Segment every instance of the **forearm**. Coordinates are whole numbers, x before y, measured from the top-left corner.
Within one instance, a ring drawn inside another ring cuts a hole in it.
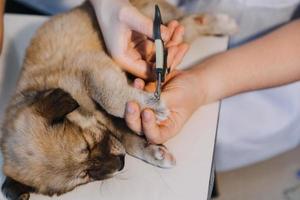
[[[206,97],[204,103],[208,103],[239,93],[247,91],[271,87],[289,83],[300,80],[300,21],[295,21],[281,28],[266,36],[245,45],[214,56],[207,59],[189,71],[196,77],[195,83],[199,88],[201,87]]]

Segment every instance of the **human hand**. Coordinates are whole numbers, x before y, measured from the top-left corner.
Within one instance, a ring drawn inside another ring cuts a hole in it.
[[[165,142],[169,139],[176,135],[181,129],[185,123],[196,109],[205,102],[205,93],[203,93],[200,87],[196,86],[198,82],[198,77],[192,73],[188,71],[175,71],[171,73],[171,77],[166,83],[163,88],[161,99],[165,102],[167,107],[170,111],[170,116],[169,114],[168,119],[157,124],[155,114],[151,109],[147,109],[140,111],[138,103],[132,102],[128,103],[125,115],[125,119],[129,128],[130,128],[135,132],[143,132],[148,140],[148,141],[152,143],[156,143],[160,144]],[[150,85],[145,86],[145,82],[140,79],[136,79],[134,82],[135,87],[140,89],[153,90],[153,87]],[[193,88],[197,88],[197,91],[191,89]]]
[[[124,70],[140,78],[147,79],[153,78],[153,74],[154,62],[153,62],[155,46],[152,39],[153,29],[153,21],[143,15],[127,1],[123,0],[104,0],[100,1],[94,0],[90,0],[94,6],[107,48],[112,57],[119,63],[120,63]],[[188,48],[187,44],[183,43],[184,28],[176,21],[172,21],[166,26],[161,26],[162,39],[165,43],[165,46],[168,50],[168,67],[175,68],[181,61]]]

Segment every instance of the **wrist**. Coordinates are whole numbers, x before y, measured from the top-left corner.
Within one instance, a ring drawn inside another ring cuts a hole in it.
[[[222,81],[216,76],[214,68],[219,64],[215,63],[214,62],[214,58],[212,57],[207,60],[206,60],[195,66],[187,71],[187,73],[189,73],[191,78],[189,78],[193,81],[194,87],[196,89],[195,93],[197,94],[196,99],[197,97],[197,102],[199,102],[203,105],[211,103],[219,100],[223,98],[223,94],[224,90],[223,85],[219,85]]]
[[[201,77],[202,75],[198,71],[196,74],[194,69],[187,69],[189,70],[182,71],[182,76],[185,76],[185,80],[189,83],[182,83],[188,85],[188,88],[190,95],[188,95],[191,102],[188,102],[191,104],[192,110],[194,110],[198,107],[202,105],[204,105],[208,103],[207,100],[207,90],[206,86],[208,86],[202,82],[204,82]]]

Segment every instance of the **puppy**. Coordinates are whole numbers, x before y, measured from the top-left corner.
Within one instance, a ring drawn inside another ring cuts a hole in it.
[[[93,181],[107,179],[124,167],[124,157],[127,153],[157,167],[170,168],[175,165],[175,160],[171,153],[162,145],[148,144],[144,137],[138,135],[129,130],[122,119],[124,115],[126,102],[133,100],[138,102],[142,108],[150,108],[155,111],[159,119],[165,119],[168,114],[168,110],[162,101],[157,101],[152,94],[134,88],[130,85],[126,75],[116,63],[106,53],[101,33],[95,15],[90,4],[86,2],[81,6],[61,15],[54,16],[39,29],[30,44],[27,50],[22,70],[15,93],[8,107],[2,129],[1,146],[4,161],[3,170],[7,177],[2,187],[3,192],[9,200],[28,200],[31,192],[40,193],[46,195],[59,195],[72,190],[77,186]],[[219,27],[220,21],[213,16],[203,15],[183,17],[180,11],[163,1],[132,0],[132,4],[138,7],[144,14],[152,17],[155,3],[159,4],[165,21],[181,18],[188,32],[194,33],[184,39],[191,41],[197,36],[203,34],[229,34],[227,28]],[[212,18],[218,21],[208,21]]]

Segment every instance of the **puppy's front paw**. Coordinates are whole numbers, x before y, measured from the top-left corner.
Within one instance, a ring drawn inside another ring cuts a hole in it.
[[[145,146],[146,156],[147,154],[146,159],[145,161],[155,166],[163,168],[171,168],[175,166],[176,165],[176,161],[174,157],[165,146],[161,145],[157,145],[151,144],[146,147]]]
[[[181,21],[181,22],[185,28],[185,34],[184,39],[185,41],[190,43],[198,37],[200,36],[207,35],[231,35],[235,34],[238,30],[238,26],[234,19],[224,14],[200,14],[198,15],[191,15],[184,17]]]
[[[149,108],[153,110],[155,112],[156,116],[157,122],[163,121],[167,119],[169,115],[169,110],[163,100],[164,99],[157,100],[154,95],[153,93],[150,93],[142,91],[138,91],[139,93],[136,99],[137,103],[139,103],[141,110],[144,110],[145,108]]]
[[[154,97],[151,93],[147,99],[146,103],[151,106],[151,107],[154,111],[156,115],[157,120],[158,122],[166,120],[170,113],[163,100],[162,99],[158,100]]]
[[[164,99],[157,100],[154,95],[155,94],[139,90],[134,88],[133,92],[130,93],[131,98],[128,98],[127,102],[132,100],[137,102],[140,106],[140,109],[143,110],[147,108],[149,108],[153,110],[155,112],[157,121],[159,122],[167,119],[170,113],[163,100]]]

